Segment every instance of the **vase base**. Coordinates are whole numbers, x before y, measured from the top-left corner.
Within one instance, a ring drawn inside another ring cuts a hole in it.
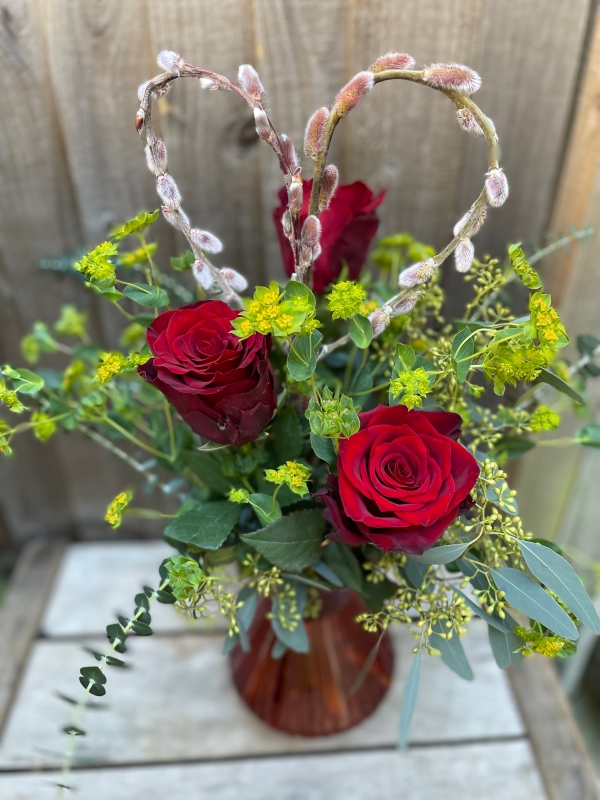
[[[253,713],[272,727],[290,734],[308,737],[324,736],[340,733],[362,722],[379,706],[390,685],[395,660],[389,633],[382,635],[368,632],[355,622],[357,616],[367,611],[364,601],[357,593],[346,588],[322,594],[323,608],[318,619],[305,621],[311,652],[303,654],[288,650],[278,660],[271,657],[272,648],[277,640],[266,615],[268,604],[259,606],[249,633],[251,652],[245,652],[239,644],[233,650],[230,659],[233,681],[238,693]]]

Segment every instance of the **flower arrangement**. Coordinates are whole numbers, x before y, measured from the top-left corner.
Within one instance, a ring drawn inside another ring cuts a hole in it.
[[[132,506],[132,493],[124,490],[109,504],[105,520],[116,529],[125,515],[169,519],[163,534],[175,553],[159,566],[159,581],[136,595],[132,615],[107,625],[108,649],[80,672],[83,693],[70,726],[66,775],[87,697],[106,694],[107,667],[121,666],[128,635],[151,635],[151,603],[157,601],[196,617],[215,605],[228,622],[225,651],[250,649],[252,620],[266,598],[275,642],[271,656],[308,651],[305,619],[318,617],[323,595],[343,586],[361,594],[365,606],[355,623],[382,636],[392,622],[404,623],[415,636],[414,658],[401,711],[401,741],[405,743],[417,693],[422,653],[437,655],[464,679],[473,678],[460,639],[474,615],[488,623],[492,652],[502,669],[534,653],[563,658],[575,652],[580,622],[600,634],[600,619],[573,568],[557,546],[524,531],[504,465],[533,447],[565,442],[535,435],[559,428],[559,407],[568,401],[582,407],[586,379],[599,374],[600,341],[579,336],[580,359],[573,364],[559,357],[569,338],[533,265],[544,253],[527,258],[519,244],[510,246],[506,261],[475,257],[472,241],[491,209],[503,205],[508,195],[508,182],[497,161],[498,141],[493,124],[470,97],[482,83],[476,72],[459,64],[434,64],[419,70],[408,54],[388,53],[342,88],[331,106],[318,109],[307,124],[303,151],[313,164],[313,179],[305,182],[293,142],[275,130],[264,104],[264,90],[256,70],[243,64],[236,83],[165,51],[157,59],[164,72],[140,87],[136,123],[161,200],[164,219],[184,234],[190,249],[171,260],[172,274],[157,266],[147,232],[159,213],[143,213],[120,227],[74,265],[90,290],[104,296],[126,319],[119,350],[106,353],[89,341],[84,314],[67,305],[52,328],[39,321],[21,345],[29,365],[56,350],[69,356],[63,371],[4,367],[0,399],[13,414],[31,413],[26,423],[0,422],[0,449],[9,456],[14,435],[29,429],[42,441],[59,429],[78,430],[128,463],[153,488],[175,497],[180,505],[174,516]],[[325,161],[336,126],[380,81],[406,79],[444,94],[454,103],[459,126],[488,143],[488,167],[481,192],[455,227],[453,237],[440,253],[403,233],[381,239],[365,264],[378,224],[375,211],[383,199],[362,183],[338,186],[338,169]],[[285,180],[273,216],[289,281],[256,288],[250,296],[246,279],[234,269],[211,263],[223,246],[213,234],[191,227],[176,183],[167,170],[167,147],[154,131],[151,106],[179,78],[194,78],[204,90],[232,91],[253,109],[258,136],[274,150]],[[460,319],[446,320],[439,268],[451,256],[473,291]],[[583,426],[569,442],[600,447],[600,425]],[[511,310],[516,305],[528,300],[524,317]],[[185,273],[193,274],[196,288],[191,292]]]

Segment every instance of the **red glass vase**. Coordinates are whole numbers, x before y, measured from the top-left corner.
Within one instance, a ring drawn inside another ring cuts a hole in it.
[[[292,734],[310,737],[339,733],[359,723],[371,714],[382,701],[390,685],[394,659],[390,637],[386,631],[375,652],[380,633],[368,633],[356,620],[356,616],[368,610],[364,601],[354,590],[340,589],[322,593],[323,606],[319,618],[304,621],[311,647],[309,653],[302,654],[287,650],[280,659],[272,659],[271,653],[276,637],[266,616],[271,603],[262,600],[249,631],[250,652],[245,652],[238,643],[231,654],[230,660],[234,684],[242,699],[257,716],[272,727]],[[373,661],[367,672],[368,660]]]

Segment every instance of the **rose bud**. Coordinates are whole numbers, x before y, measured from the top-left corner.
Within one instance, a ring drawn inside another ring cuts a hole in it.
[[[486,176],[485,187],[488,201],[491,206],[496,207],[503,205],[507,198],[509,193],[508,183],[504,171],[500,168],[489,170]]]
[[[385,191],[376,196],[362,181],[353,184],[338,186],[329,202],[329,206],[320,216],[323,232],[321,244],[322,252],[319,257],[314,259],[313,276],[313,292],[323,293],[329,284],[334,282],[339,276],[345,263],[349,272],[348,279],[354,281],[358,279],[372,240],[376,233],[379,223],[375,211],[384,198]],[[279,192],[280,206],[273,211],[273,219],[278,233],[282,257],[286,274],[290,277],[294,271],[294,256],[287,237],[282,226],[282,218],[287,207],[287,191],[284,186]],[[303,204],[300,214],[300,224],[304,223],[308,215],[312,183],[312,179],[303,183]]]
[[[414,68],[415,64],[415,59],[410,55],[402,53],[391,52],[379,57],[370,68],[373,73],[377,73],[387,70],[394,70],[398,69],[403,70],[410,70]]]
[[[374,83],[374,74],[370,71],[363,71],[354,76],[340,91],[336,97],[334,103],[333,110],[339,117],[343,116],[356,106],[361,99],[370,91]]]
[[[206,252],[217,253],[221,252],[223,248],[222,242],[215,236],[211,233],[197,229],[191,229],[189,233],[190,240],[198,249]]]
[[[454,252],[455,262],[455,266],[458,272],[465,273],[469,271],[472,265],[474,254],[474,247],[470,239],[465,238],[460,240]]]
[[[469,95],[477,91],[481,85],[481,78],[478,73],[466,66],[454,63],[448,63],[446,64],[432,64],[424,70],[424,80],[431,86],[440,89],[452,90],[462,94]]]
[[[329,109],[326,106],[316,110],[309,120],[305,129],[304,148],[306,155],[314,159],[322,150],[325,132],[330,115]]]
[[[163,201],[164,205],[174,210],[178,209],[181,203],[181,196],[178,188],[171,175],[161,174],[157,178],[157,192]]]
[[[450,412],[408,410],[404,405],[381,406],[359,414],[360,430],[350,437],[340,441],[337,463],[339,477],[330,474],[325,488],[313,495],[314,499],[327,505],[323,515],[333,528],[326,538],[356,546],[371,544],[384,551],[421,554],[436,543],[455,518],[470,508],[473,503],[470,495],[479,475],[479,466],[471,453],[458,442],[462,421],[460,416]]]
[[[232,330],[232,321],[240,314],[221,301],[201,301],[159,315],[147,329],[147,341],[153,358],[138,367],[139,374],[163,394],[194,432],[216,444],[240,446],[257,439],[270,422],[277,404],[277,387],[274,372],[270,363],[271,337],[256,333],[242,341]]]

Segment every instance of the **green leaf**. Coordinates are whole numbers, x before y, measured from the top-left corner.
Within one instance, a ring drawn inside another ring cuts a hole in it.
[[[290,630],[282,625],[277,617],[279,610],[279,606],[282,601],[279,596],[274,596],[273,603],[272,612],[274,616],[271,620],[271,626],[276,635],[278,640],[289,649],[301,653],[308,653],[310,649],[310,644],[302,616],[304,611],[307,590],[305,586],[296,582],[289,581],[292,583],[296,593],[297,612],[301,617],[294,629]]]
[[[255,587],[244,586],[237,596],[237,601],[244,604],[236,610],[236,616],[239,626],[247,632],[252,624],[258,603],[259,596]]]
[[[456,373],[458,381],[461,383],[465,381],[470,368],[470,361],[474,351],[474,341],[471,331],[466,327],[457,333],[453,340],[451,353],[452,359],[452,366]]]
[[[321,509],[319,509],[294,512],[258,531],[240,536],[242,540],[250,545],[273,564],[285,570],[298,571],[303,569],[321,559],[321,544],[326,526]]]
[[[224,641],[223,650],[223,655],[228,655],[238,643],[240,641],[240,637],[238,633],[236,633],[231,636],[226,636]]]
[[[127,636],[120,625],[116,623],[114,623],[107,626],[106,629],[107,635],[111,644],[113,645],[113,649],[117,652],[122,653],[126,652],[126,648],[125,644]],[[113,643],[118,642],[118,645]]]
[[[144,608],[147,612],[149,609],[149,602],[148,598],[145,593],[140,593],[135,596],[134,601],[136,605],[136,609],[139,608]]]
[[[502,568],[498,569],[490,568],[490,572],[498,589],[505,592],[505,600],[515,608],[543,625],[554,633],[565,638],[575,641],[578,637],[577,629],[566,612],[561,607],[543,588],[524,573],[516,569],[510,568]]]
[[[310,433],[310,440],[311,446],[316,455],[322,460],[331,465],[335,464],[337,460],[337,454],[335,450],[335,446],[333,440]]]
[[[398,344],[396,349],[394,365],[394,369],[398,372],[410,371],[414,365],[416,357],[414,350],[410,345]]]
[[[278,413],[269,429],[270,443],[270,448],[273,452],[277,462],[276,466],[280,466],[289,460],[294,460],[302,454],[302,431],[298,415],[291,406],[284,406]]]
[[[101,697],[105,695],[106,691],[103,685],[95,683],[89,688],[89,693],[95,696]],[[87,690],[89,685],[89,680],[84,677],[79,677],[79,681],[82,686]]]
[[[41,377],[26,369],[13,369],[7,365],[1,371],[12,380],[14,391],[26,394],[33,394],[38,392],[44,387],[44,379]]]
[[[544,545],[527,541],[520,541],[519,546],[524,559],[532,574],[561,600],[577,618],[596,634],[600,634],[600,619],[592,601],[585,590],[571,565],[560,555]]]
[[[140,233],[156,220],[159,214],[159,210],[158,209],[153,212],[142,212],[132,219],[115,229],[111,233],[111,238],[114,240],[119,240],[133,233]]]
[[[488,630],[488,634],[491,647],[497,665],[502,669],[506,669],[513,664],[517,664],[524,659],[524,654],[513,652],[519,647],[524,644],[515,633],[509,630],[499,630],[491,625]]]
[[[535,446],[535,442],[522,437],[510,436],[503,436],[494,446],[494,453],[505,455],[509,459],[514,458],[518,458],[530,450]]]
[[[321,332],[314,331],[310,336],[296,336],[292,341],[287,361],[287,367],[290,374],[295,381],[300,382],[308,379],[314,372],[316,368],[316,350],[320,343],[322,338]]]
[[[163,590],[157,590],[156,595],[158,603],[165,604],[175,604],[176,600],[175,596],[171,592]]]
[[[80,669],[81,674],[89,683],[90,679],[96,683],[102,684],[106,684],[107,678],[99,667],[93,666],[91,667],[85,667]]]
[[[288,649],[278,638],[276,640],[271,650],[271,657],[273,660],[277,660],[281,659]]]
[[[409,559],[425,564],[435,564],[440,565],[448,563],[461,557],[466,551],[472,542],[461,542],[451,544],[438,546],[430,548],[420,555],[411,555]]]
[[[409,581],[414,588],[419,589],[422,585],[426,575],[429,569],[429,565],[418,562],[407,556],[406,562],[404,566],[404,570]]]
[[[591,447],[600,448],[600,425],[596,424],[589,424],[577,430],[574,436],[575,440],[580,444]]]
[[[284,301],[296,301],[300,300],[305,301],[308,306],[313,309],[315,308],[316,304],[315,296],[308,286],[298,281],[289,281],[286,286],[284,293]]]
[[[452,631],[452,639],[443,638],[438,634],[443,633],[448,633],[450,629],[446,628],[445,622],[437,621],[432,626],[433,633],[430,639],[430,644],[440,651],[442,660],[450,669],[462,678],[466,680],[472,680],[474,676],[463,649],[462,644],[456,630]]]
[[[324,561],[320,561],[310,566],[319,575],[327,581],[337,587],[343,587],[344,585],[343,581],[338,576]]]
[[[546,383],[559,391],[566,394],[578,403],[584,405],[585,403],[583,399],[570,385],[553,373],[544,368],[541,368],[539,376],[531,383],[534,385],[538,385],[541,383]]]
[[[171,267],[176,271],[184,271],[190,269],[193,264],[195,260],[195,256],[192,252],[188,250],[183,254],[179,256],[170,258]]]
[[[415,707],[418,694],[421,672],[422,652],[420,649],[415,656],[405,684],[402,698],[400,718],[399,743],[400,749],[405,749],[408,743],[408,736],[411,722]]]
[[[141,305],[148,307],[159,307],[169,305],[169,298],[166,291],[157,287],[146,284],[136,284],[134,285],[129,285],[124,288],[124,294],[133,301]]]
[[[203,453],[195,450],[196,451],[184,451],[182,455],[185,464],[191,468],[194,473],[210,491],[222,495],[227,495],[231,487],[231,482],[222,474],[219,462],[214,457],[207,453]]]
[[[457,587],[453,587],[453,592],[462,598],[473,612],[490,626],[501,632],[514,630],[515,624],[511,617],[507,614],[504,620],[498,616],[496,612],[490,614],[472,600]]]
[[[138,635],[143,636],[152,635],[152,630],[149,625],[142,622],[138,619],[139,620],[132,620],[131,625],[132,630]]]
[[[377,613],[382,609],[385,602],[388,601],[397,589],[397,585],[393,584],[387,578],[382,581],[375,583],[366,580],[363,585],[362,595],[371,613]]]
[[[239,515],[239,505],[226,501],[209,501],[198,504],[197,510],[190,511],[175,519],[166,526],[164,533],[165,539],[170,543],[175,542],[193,546],[207,550],[217,550],[223,543],[235,525]]]
[[[373,337],[373,331],[371,323],[368,318],[358,314],[350,319],[349,331],[350,337],[355,345],[361,349],[366,349],[369,345]]]
[[[363,571],[356,557],[352,551],[348,546],[338,542],[330,542],[327,546],[322,549],[322,559],[342,581],[345,586],[361,593],[363,589]]]
[[[280,507],[276,500],[272,500],[274,496],[260,493],[254,493],[249,496],[250,504],[256,513],[261,523],[266,526],[282,517],[282,512]]]
[[[92,289],[94,292],[115,303],[125,297],[124,294],[113,287],[103,288],[96,285],[93,283],[89,282],[85,284],[87,287]]]

